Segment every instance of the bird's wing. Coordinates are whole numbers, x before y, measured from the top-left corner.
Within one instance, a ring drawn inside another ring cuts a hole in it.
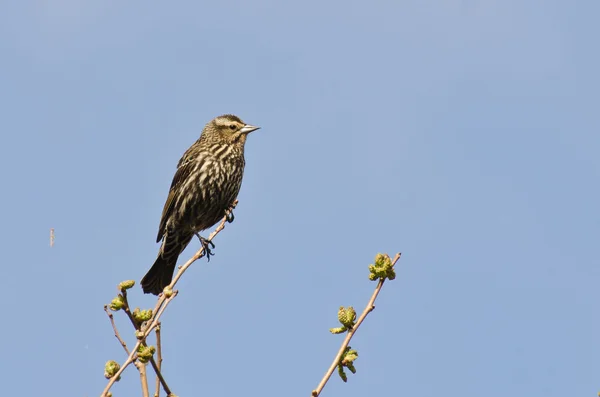
[[[186,181],[194,166],[194,159],[189,156],[186,159],[187,152],[179,163],[170,188],[169,194],[164,205],[157,237],[157,243],[161,240],[166,230],[166,223],[172,214],[177,197],[180,193],[180,186]]]

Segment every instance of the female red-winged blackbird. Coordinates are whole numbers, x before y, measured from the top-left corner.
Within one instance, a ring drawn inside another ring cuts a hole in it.
[[[245,163],[244,154],[244,147],[248,133],[256,130],[260,127],[245,124],[239,117],[232,115],[223,115],[212,120],[204,128],[199,139],[187,150],[179,161],[163,211],[156,242],[163,240],[156,261],[141,281],[143,292],[158,295],[171,282],[178,257],[195,235],[199,237],[209,258],[210,254],[207,240],[199,236],[199,232],[211,227],[221,220],[235,200],[240,190]]]

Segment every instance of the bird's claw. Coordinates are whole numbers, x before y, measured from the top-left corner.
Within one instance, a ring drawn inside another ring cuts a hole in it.
[[[210,240],[206,239],[198,234],[197,232],[196,235],[200,241],[202,246],[204,250],[205,256],[206,256],[208,261],[210,261],[210,257],[214,255],[212,252],[211,248],[213,249],[215,248],[215,244]]]

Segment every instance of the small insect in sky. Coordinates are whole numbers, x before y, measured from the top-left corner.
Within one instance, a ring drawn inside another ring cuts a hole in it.
[[[55,238],[54,229],[55,228],[51,228],[50,231],[50,247],[53,247]]]

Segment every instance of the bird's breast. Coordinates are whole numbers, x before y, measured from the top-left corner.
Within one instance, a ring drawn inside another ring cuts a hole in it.
[[[195,194],[185,195],[189,198],[196,196],[197,200],[190,200],[182,204],[186,207],[182,212],[188,214],[185,218],[190,221],[192,228],[197,231],[207,229],[221,220],[227,210],[235,200],[240,190],[245,163],[243,155],[234,155],[232,151],[229,156],[206,156],[203,162],[198,164],[197,172],[199,176],[195,181],[195,185],[188,185],[188,190],[193,190]]]

